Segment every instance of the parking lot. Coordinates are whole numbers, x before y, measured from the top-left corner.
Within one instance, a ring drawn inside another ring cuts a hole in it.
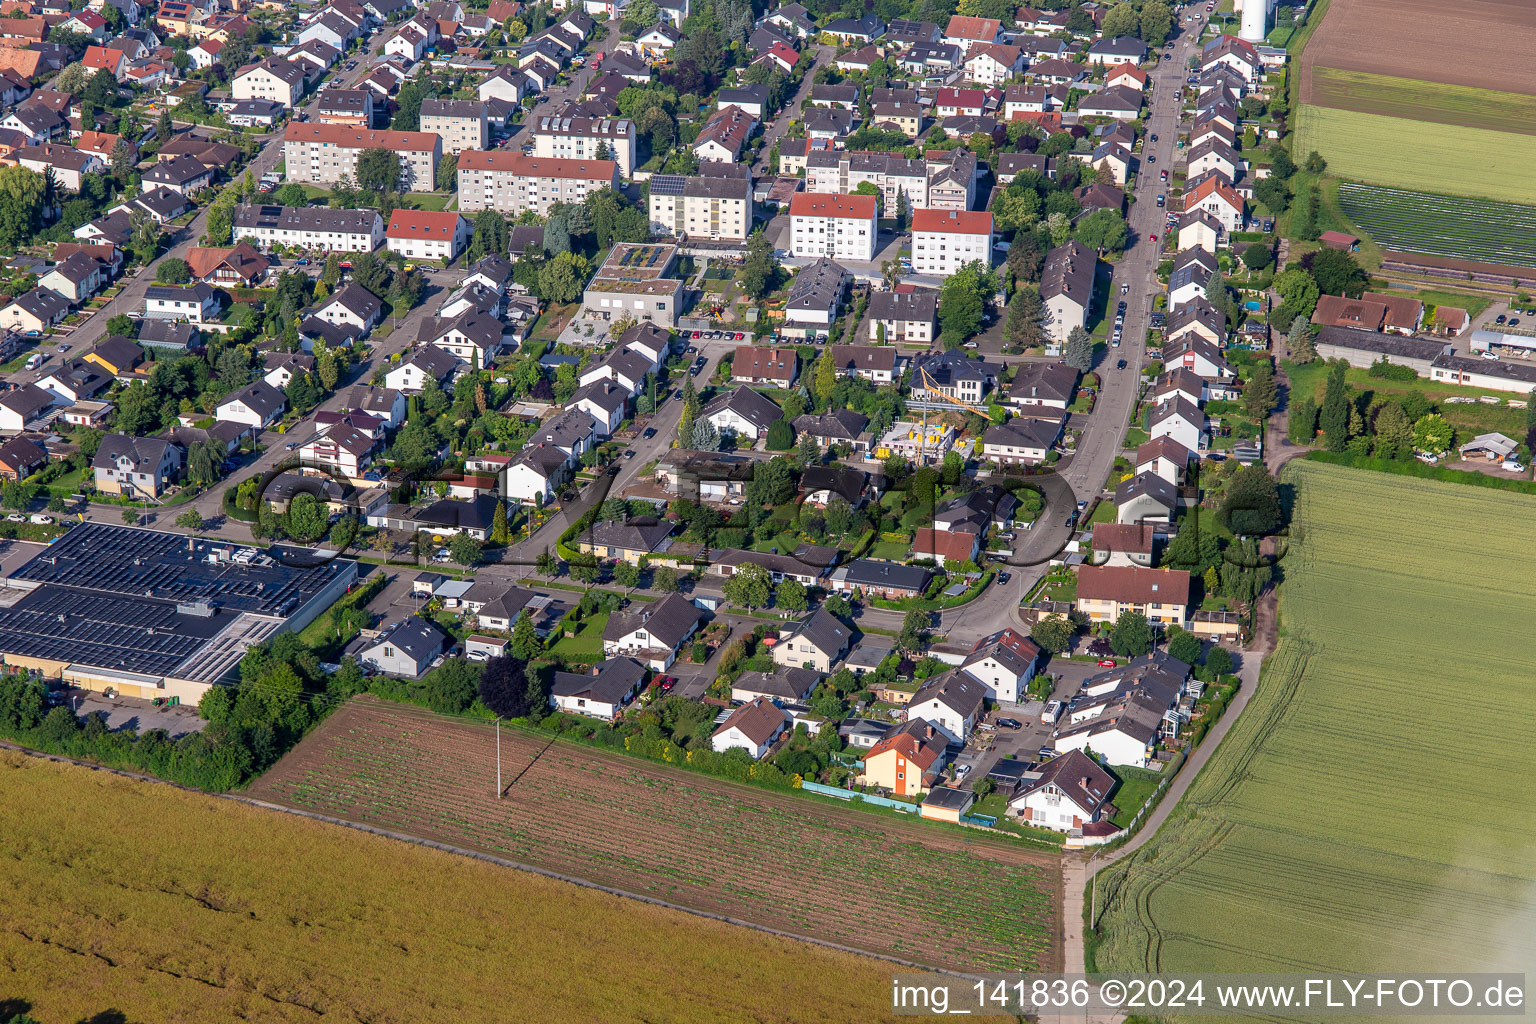
[[[67,706],[73,706],[76,714],[82,717],[94,713],[102,714],[111,732],[135,727],[140,735],[155,729],[164,729],[172,740],[202,730],[207,723],[199,716],[196,705],[184,704],[172,707],[154,707],[152,700],[123,696],[109,698],[98,692],[73,688],[61,692]]]

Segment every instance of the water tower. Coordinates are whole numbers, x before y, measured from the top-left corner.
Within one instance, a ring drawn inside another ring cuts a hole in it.
[[[1239,0],[1241,19],[1240,38],[1251,43],[1262,43],[1267,37],[1274,0]]]

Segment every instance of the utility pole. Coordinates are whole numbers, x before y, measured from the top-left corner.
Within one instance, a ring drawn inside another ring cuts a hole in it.
[[[499,715],[495,722],[497,757],[497,793],[498,799],[503,799],[502,784],[501,753],[499,719]]]

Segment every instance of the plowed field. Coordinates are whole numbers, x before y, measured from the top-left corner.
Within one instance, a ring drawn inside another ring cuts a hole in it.
[[[1059,859],[1056,855],[921,822],[895,819],[732,783],[528,733],[502,731],[504,799],[496,799],[494,737],[491,727],[360,697],[336,713],[250,788],[251,797],[486,852],[582,881],[863,951],[954,970],[1060,970]]]

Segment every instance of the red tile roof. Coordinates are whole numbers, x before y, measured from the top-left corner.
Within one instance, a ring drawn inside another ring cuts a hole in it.
[[[327,143],[343,148],[378,148],[396,151],[430,151],[441,142],[436,133],[366,130],[347,125],[300,122],[290,122],[284,134],[284,141],[294,141]]]
[[[873,219],[876,215],[876,197],[865,195],[846,195],[827,193],[802,193],[795,194],[791,201],[790,216]]]
[[[916,231],[972,235],[991,235],[993,228],[993,214],[989,212],[976,212],[930,209],[918,209],[913,212],[911,230]]]
[[[535,157],[501,151],[464,150],[459,153],[458,169],[489,170],[505,171],[528,177],[580,179],[611,181],[617,173],[617,164],[613,161],[585,160]]]
[[[940,560],[951,560],[959,562],[971,560],[975,557],[977,535],[950,531],[941,531],[926,527],[916,530],[911,550],[912,556],[930,556]]]
[[[994,19],[957,15],[952,17],[944,31],[945,37],[950,38],[991,42],[996,39],[1001,28],[1001,21]]]
[[[387,238],[425,238],[452,239],[456,233],[461,216],[457,212],[396,209],[391,215],[386,232]]]
[[[1102,600],[1138,604],[1189,605],[1191,597],[1191,579],[1187,570],[1153,569],[1136,566],[1083,566],[1078,569],[1077,596],[1080,600]]]

